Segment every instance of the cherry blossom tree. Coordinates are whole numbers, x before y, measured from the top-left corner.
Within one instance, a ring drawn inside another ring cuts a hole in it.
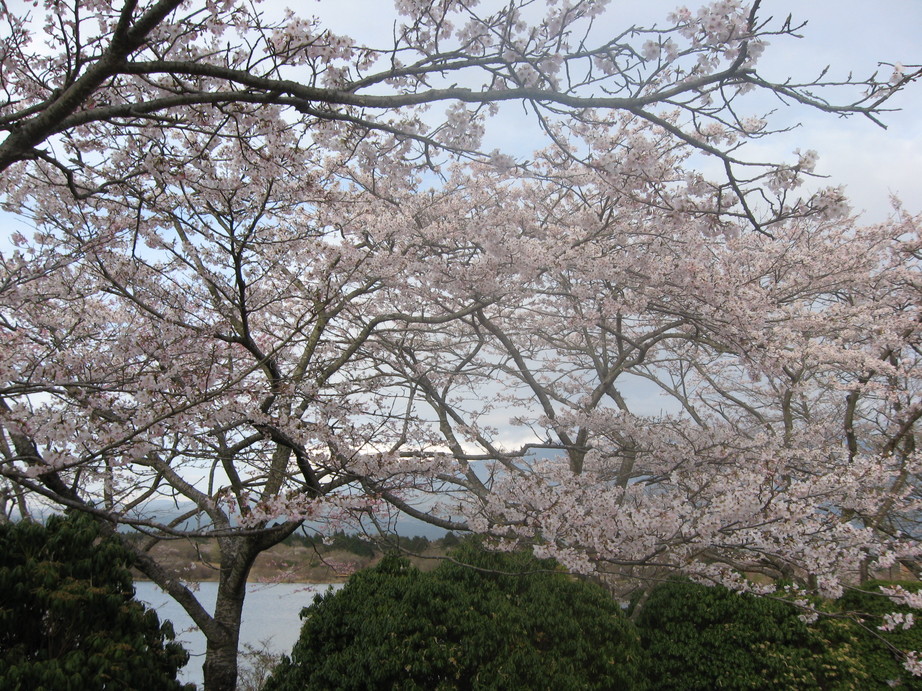
[[[871,227],[855,226],[842,206],[774,225],[772,235],[747,232],[744,225],[713,227],[713,218],[694,215],[697,180],[631,196],[631,163],[617,176],[565,165],[553,152],[543,175],[519,184],[534,203],[504,243],[520,265],[532,264],[527,284],[507,289],[504,297],[451,324],[455,348],[449,351],[417,329],[412,347],[401,346],[405,377],[418,383],[456,457],[484,465],[476,482],[456,478],[470,492],[454,508],[474,530],[490,533],[504,543],[534,543],[537,554],[556,557],[572,571],[602,577],[618,590],[637,590],[679,571],[703,580],[768,593],[775,588],[749,579],[756,573],[796,584],[796,589],[832,598],[873,570],[898,564],[920,574],[918,422],[922,412],[919,396],[919,220],[897,209],[890,222]],[[472,403],[470,391],[496,382],[496,398],[485,408]],[[525,445],[506,444],[509,422],[519,425]],[[653,410],[642,382],[661,393]],[[911,651],[906,666],[919,671]],[[496,410],[517,411],[512,420]],[[663,208],[650,209],[654,194]]]
[[[370,445],[385,454],[402,446],[408,431],[407,404],[369,358],[372,334],[398,332],[415,323],[432,325],[461,316],[482,305],[478,299],[432,287],[432,262],[456,263],[450,252],[414,239],[416,219],[411,205],[363,209],[361,199],[313,176],[276,175],[261,161],[249,165],[220,148],[214,165],[186,169],[184,178],[164,189],[156,178],[122,198],[95,196],[76,206],[68,197],[46,200],[44,241],[80,259],[43,278],[40,292],[30,283],[6,291],[11,348],[4,411],[10,477],[20,486],[67,506],[78,506],[157,539],[210,535],[220,544],[218,605],[209,615],[185,585],[142,552],[144,571],[187,608],[208,639],[207,680],[214,682],[214,658],[232,668],[246,577],[256,555],[289,535],[307,517],[335,521],[338,512],[368,508],[387,485],[364,458]],[[183,513],[166,523],[148,503],[166,497]],[[375,493],[355,494],[358,479],[375,483]]]
[[[30,496],[89,512],[109,525],[142,533],[146,542],[131,541],[144,572],[182,605],[206,636],[205,688],[233,689],[245,582],[255,558],[309,520],[335,521],[392,507],[445,527],[531,540],[575,570],[650,578],[673,568],[724,581],[756,568],[812,580],[832,592],[844,567],[916,558],[914,544],[898,536],[914,507],[917,232],[910,217],[870,230],[852,226],[840,190],[799,194],[816,158],[811,151],[786,164],[746,159],[744,143],[772,133],[770,119],[743,116],[748,91],[771,94],[804,107],[877,119],[888,98],[919,74],[896,67],[879,79],[772,83],[755,66],[767,38],[792,36],[800,27],[761,20],[759,3],[715,2],[696,13],[680,8],[661,27],[602,30],[603,2],[550,3],[540,11],[525,0],[483,10],[458,2],[400,2],[391,45],[368,47],[325,30],[321,22],[234,2],[72,2],[21,15],[2,4],[2,204],[35,226],[33,238],[16,232],[0,269],[0,451],[6,496],[25,507]],[[203,536],[218,540],[218,599],[211,610],[149,551],[156,541]],[[523,102],[545,137],[540,152],[482,151],[481,137],[499,103]],[[641,379],[653,383],[675,403],[661,416],[634,408],[626,389]],[[692,153],[720,160],[724,176],[712,181],[694,171]],[[522,445],[508,441],[508,409],[524,431]],[[169,520],[153,507],[165,498],[182,512]],[[528,453],[539,446],[561,457],[535,461]],[[417,501],[424,492],[443,498],[440,504]]]
[[[446,440],[462,458],[493,463],[482,486],[469,487],[478,499],[461,508],[473,528],[511,539],[532,541],[575,571],[610,576],[616,585],[630,587],[676,570],[732,584],[740,573],[764,572],[775,578],[798,579],[829,597],[858,573],[899,562],[919,573],[917,424],[922,410],[918,396],[918,220],[907,216],[870,229],[816,215],[775,226],[772,237],[746,232],[711,234],[709,222],[686,215],[663,223],[663,213],[609,197],[627,184],[572,187],[574,176],[566,176],[567,187],[540,182],[532,193],[554,212],[512,241],[534,265],[534,281],[515,298],[495,302],[452,324],[459,347],[451,356],[420,332],[413,348],[403,350],[405,376],[422,382],[428,404],[439,414]],[[494,431],[497,407],[515,411],[525,447],[505,448]],[[472,380],[502,382],[490,409],[477,409],[464,394]],[[654,410],[642,381],[659,391]]]

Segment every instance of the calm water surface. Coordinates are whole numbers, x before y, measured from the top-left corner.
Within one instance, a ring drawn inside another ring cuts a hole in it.
[[[299,614],[302,608],[312,603],[314,595],[325,591],[330,588],[339,589],[342,584],[268,584],[250,583],[244,604],[240,641],[240,651],[244,652],[246,644],[261,648],[264,643],[272,652],[289,653],[300,632],[300,622]],[[156,610],[161,620],[169,619],[172,623],[178,639],[190,653],[190,660],[179,676],[183,682],[191,682],[200,686],[203,681],[202,670],[205,648],[205,638],[182,608],[153,583],[145,581],[135,581],[136,597]],[[206,609],[213,611],[217,590],[217,582],[203,582],[198,585],[197,597]]]

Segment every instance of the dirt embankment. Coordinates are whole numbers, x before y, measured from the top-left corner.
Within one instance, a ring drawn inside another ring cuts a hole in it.
[[[248,580],[259,582],[333,583],[345,581],[349,575],[357,570],[376,564],[383,557],[380,551],[359,555],[342,549],[298,544],[280,544],[259,555]],[[151,552],[158,562],[177,573],[186,581],[217,581],[219,568],[218,549],[216,540],[192,540],[165,541],[154,546]],[[407,555],[411,561],[422,570],[429,570],[437,565],[439,557],[445,555],[445,550],[437,541],[418,553],[422,556]],[[134,572],[136,579],[145,580],[143,574]]]

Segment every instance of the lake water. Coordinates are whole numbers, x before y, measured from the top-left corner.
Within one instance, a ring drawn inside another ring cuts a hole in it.
[[[314,595],[325,591],[330,588],[339,589],[343,585],[311,584],[269,584],[249,583],[244,605],[240,641],[240,652],[244,651],[247,644],[260,649],[264,643],[270,651],[288,654],[299,636],[301,622],[299,615],[302,608],[312,603]],[[176,637],[190,653],[190,661],[181,671],[179,677],[183,682],[191,682],[200,686],[203,682],[202,665],[204,661],[205,638],[182,608],[152,582],[135,581],[136,598],[156,610],[161,620],[171,620],[176,633]],[[205,608],[212,612],[217,592],[217,582],[203,582],[198,585],[197,596]]]

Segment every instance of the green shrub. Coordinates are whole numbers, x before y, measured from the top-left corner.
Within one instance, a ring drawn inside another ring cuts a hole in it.
[[[798,618],[799,610],[788,602],[736,593],[722,587],[710,587],[676,579],[655,588],[636,618],[644,651],[644,664],[652,689],[703,689],[871,689],[857,646],[857,634],[852,624],[846,620],[822,617],[814,626],[808,626]]]
[[[313,605],[304,609],[302,633],[292,652],[273,673],[265,691],[301,691],[313,689],[585,689],[638,689],[639,644],[632,625],[604,590],[553,571],[554,561],[540,561],[529,555],[489,553],[465,543],[452,556],[481,570],[445,561],[430,573],[422,573],[404,559],[389,555],[378,566],[356,573],[341,591],[317,597]]]
[[[859,641],[860,653],[874,685],[881,688],[894,687],[908,689],[922,689],[922,679],[912,676],[903,666],[903,657],[899,651],[922,651],[922,615],[917,611],[905,606],[899,606],[879,592],[881,587],[898,585],[909,591],[914,592],[922,588],[922,583],[912,582],[871,581],[861,586],[860,590],[848,590],[836,604],[839,610],[855,618],[865,629]],[[878,628],[883,622],[883,615],[891,612],[914,613],[918,621],[915,626],[905,630],[901,628],[888,632],[882,631]]]
[[[188,661],[188,653],[174,641],[170,622],[161,625],[156,614],[134,599],[129,553],[114,539],[99,540],[97,526],[84,515],[70,518],[50,517],[46,526],[30,522],[0,524],[0,688],[13,691],[127,689],[182,689],[175,674]]]

